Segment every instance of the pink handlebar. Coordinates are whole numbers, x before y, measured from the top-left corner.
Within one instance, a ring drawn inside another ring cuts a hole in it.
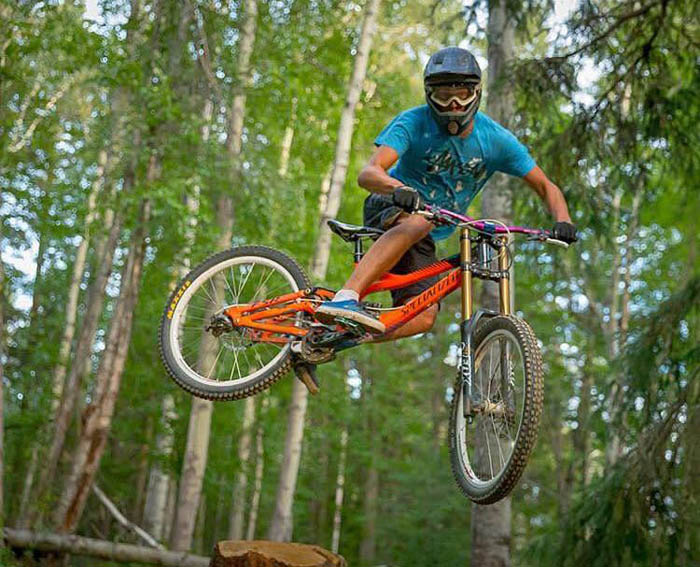
[[[519,226],[509,226],[506,228],[500,225],[474,219],[465,215],[462,215],[447,209],[443,209],[430,205],[426,205],[424,209],[425,211],[449,218],[457,223],[468,223],[478,230],[483,230],[499,234],[504,233],[517,233],[529,235],[538,236],[545,238],[550,238],[551,234],[549,230],[531,228]]]

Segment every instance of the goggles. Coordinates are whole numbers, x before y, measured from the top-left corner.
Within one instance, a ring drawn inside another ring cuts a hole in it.
[[[449,106],[453,101],[461,106],[465,106],[474,100],[478,92],[479,84],[460,84],[458,85],[438,85],[430,87],[429,95],[432,100],[439,105],[445,107]]]

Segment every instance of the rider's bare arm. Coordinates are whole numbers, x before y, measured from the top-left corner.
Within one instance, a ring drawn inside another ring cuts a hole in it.
[[[549,211],[556,222],[566,222],[571,223],[571,219],[567,207],[566,201],[560,189],[550,180],[547,177],[540,167],[536,166],[529,172],[523,178],[528,184],[538,195],[546,205]]]
[[[397,161],[399,156],[395,150],[391,147],[382,145],[377,148],[367,163],[358,176],[358,184],[370,192],[388,195],[392,193],[394,189],[403,185],[402,182],[388,175],[389,168]]]

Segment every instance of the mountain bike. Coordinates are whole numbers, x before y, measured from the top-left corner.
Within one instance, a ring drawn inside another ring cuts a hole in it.
[[[552,238],[549,230],[504,225],[496,221],[474,219],[448,210],[427,205],[418,212],[437,225],[456,225],[459,236],[459,252],[409,274],[386,273],[366,290],[361,298],[379,292],[401,288],[433,276],[445,275],[432,286],[399,307],[385,308],[365,301],[365,306],[385,324],[387,335],[457,289],[461,290],[461,350],[451,403],[449,430],[449,449],[452,468],[457,484],[468,498],[482,504],[492,503],[508,495],[521,475],[536,440],[543,401],[543,371],[541,351],[531,326],[512,313],[510,285],[512,254],[508,245],[512,235],[521,234],[532,240],[568,246]],[[171,294],[160,325],[161,359],[177,384],[195,396],[212,400],[233,400],[253,395],[271,386],[292,368],[313,393],[318,389],[308,376],[308,368],[332,360],[338,352],[379,338],[352,321],[339,319],[329,326],[314,318],[318,305],[334,297],[335,290],[312,285],[301,267],[292,258],[275,249],[259,246],[242,246],[216,254],[192,270]],[[354,245],[354,262],[362,259],[364,241],[378,238],[385,231],[328,220],[332,232]],[[497,282],[499,287],[499,310],[473,309],[473,278]]]

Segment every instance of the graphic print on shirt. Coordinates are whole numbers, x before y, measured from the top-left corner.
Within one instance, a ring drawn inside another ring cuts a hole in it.
[[[463,201],[463,196],[458,194],[465,190],[474,195],[485,180],[487,173],[483,158],[479,157],[473,157],[466,161],[460,161],[460,156],[452,151],[449,146],[441,151],[433,151],[432,148],[428,148],[422,160],[425,164],[426,170],[429,175],[438,175],[442,177],[453,201],[456,205],[458,199]],[[450,182],[457,177],[462,177],[453,188]],[[430,193],[431,198],[436,198],[436,191],[434,188]],[[426,185],[430,184],[428,179],[425,179]]]

